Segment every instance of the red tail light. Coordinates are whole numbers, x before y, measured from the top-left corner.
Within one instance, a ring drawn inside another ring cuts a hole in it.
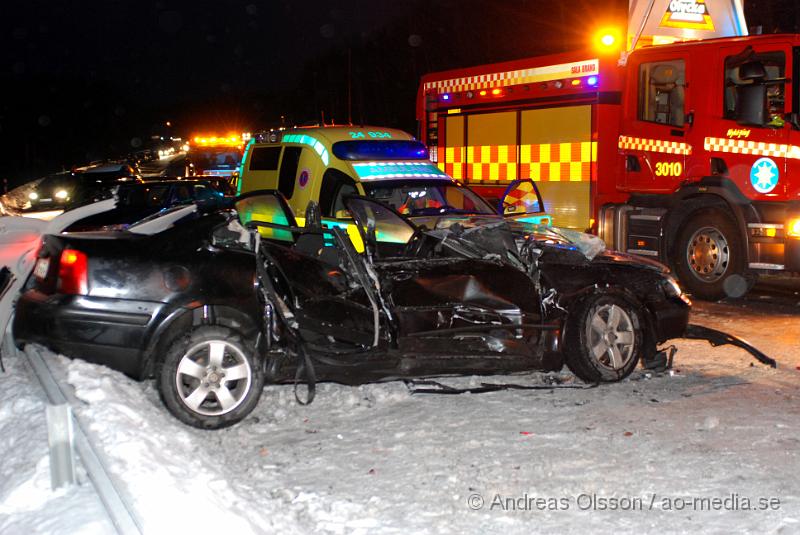
[[[70,249],[66,249],[61,253],[59,268],[59,276],[58,289],[60,293],[83,295],[88,294],[88,263],[87,256],[82,252]]]

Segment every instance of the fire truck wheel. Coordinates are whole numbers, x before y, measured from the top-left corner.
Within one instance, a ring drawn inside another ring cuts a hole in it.
[[[619,381],[628,376],[634,369],[639,361],[643,346],[643,335],[640,319],[634,307],[624,299],[612,295],[602,294],[589,297],[580,303],[572,310],[567,322],[564,340],[564,358],[569,369],[582,380],[590,383]]]
[[[685,288],[695,297],[706,300],[718,300],[729,296],[738,297],[746,293],[756,280],[747,273],[744,247],[735,223],[731,217],[721,210],[713,208],[706,208],[697,211],[687,220],[679,234],[675,249],[675,267],[678,277]]]

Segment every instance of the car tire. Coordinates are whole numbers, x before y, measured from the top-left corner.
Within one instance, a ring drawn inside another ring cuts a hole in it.
[[[564,343],[564,358],[569,369],[582,380],[589,383],[612,382],[622,380],[634,370],[640,358],[644,343],[641,319],[636,309],[626,300],[613,295],[603,294],[588,297],[579,303],[567,319]]]
[[[169,347],[157,371],[156,380],[160,397],[167,408],[176,418],[191,426],[203,429],[218,429],[230,426],[242,420],[256,407],[262,391],[264,382],[263,368],[254,347],[238,332],[222,326],[199,326],[178,339]]]
[[[755,283],[756,277],[747,271],[744,245],[734,220],[722,210],[713,208],[706,208],[696,211],[684,224],[679,234],[675,249],[675,271],[682,284],[694,297],[705,300],[717,300],[727,297],[742,297]]]

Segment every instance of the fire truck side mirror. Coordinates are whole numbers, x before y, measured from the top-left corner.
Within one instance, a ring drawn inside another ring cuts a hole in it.
[[[800,115],[797,113],[793,112],[788,115],[789,121],[792,126],[795,130],[800,130]]]
[[[739,86],[736,88],[737,96],[737,116],[736,120],[738,124],[748,126],[765,126],[768,112],[767,107],[767,86],[755,83],[754,84]]]

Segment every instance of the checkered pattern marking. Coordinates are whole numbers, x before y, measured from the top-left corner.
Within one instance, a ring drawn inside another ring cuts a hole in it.
[[[522,178],[530,178],[536,181],[569,181],[574,182],[589,181],[591,176],[591,166],[596,160],[597,143],[588,141],[586,142],[550,144],[526,145],[520,146],[520,173]]]
[[[470,182],[506,182],[521,178],[530,178],[536,181],[589,181],[591,176],[591,167],[596,160],[597,146],[596,142],[586,142],[546,144],[452,147],[437,147],[438,167],[456,179],[469,178]]]
[[[722,138],[707,137],[704,141],[704,148],[709,151],[771,157],[780,158],[800,159],[800,147],[791,145],[769,143],[753,141]]]
[[[462,92],[472,90],[488,89],[529,83],[533,83],[587,76],[599,73],[599,59],[590,59],[583,61],[508,71],[426,82],[424,86],[425,91],[434,89],[441,93]]]
[[[641,138],[626,136],[620,136],[618,145],[620,149],[629,150],[655,152],[683,155],[689,155],[693,152],[690,144],[670,141]]]

